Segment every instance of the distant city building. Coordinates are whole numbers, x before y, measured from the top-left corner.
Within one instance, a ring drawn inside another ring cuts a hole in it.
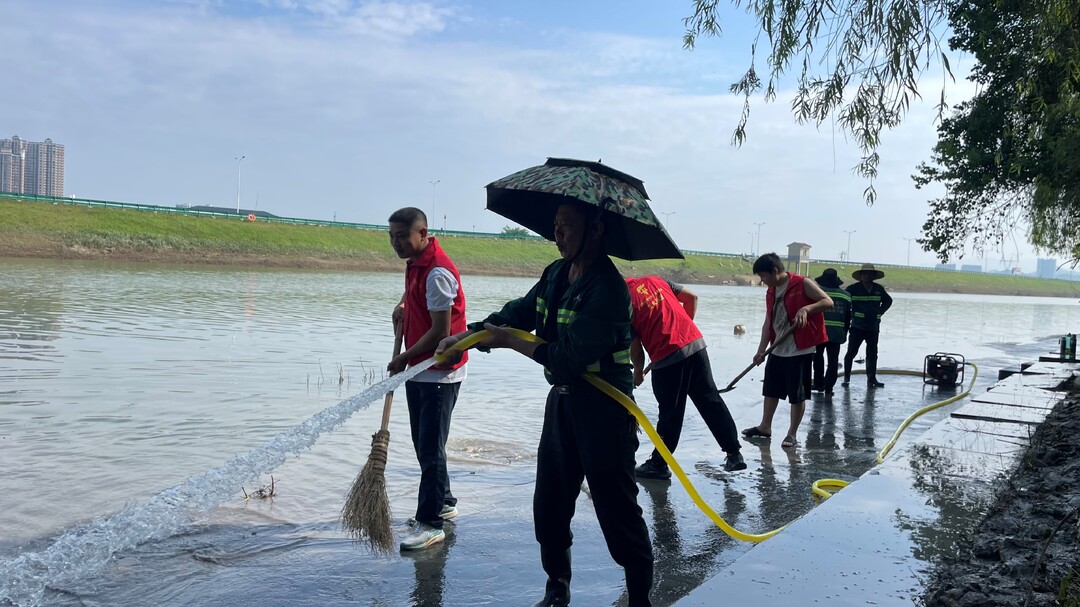
[[[11,139],[0,139],[0,191],[21,194],[30,194],[59,197],[64,195],[64,175],[65,153],[64,146],[47,139],[43,142],[28,142],[14,135]]]
[[[1039,278],[1054,278],[1057,271],[1057,264],[1055,259],[1043,259],[1041,258],[1037,260],[1037,269],[1036,273]]]
[[[1008,266],[998,271],[988,272],[993,274],[1008,275],[1023,275],[1023,267],[1015,266],[1009,267]]]
[[[956,268],[955,264],[950,264],[940,263],[935,265],[935,269],[940,270],[955,270]]]
[[[961,271],[968,272],[982,272],[982,266],[978,264],[963,264],[960,269]]]

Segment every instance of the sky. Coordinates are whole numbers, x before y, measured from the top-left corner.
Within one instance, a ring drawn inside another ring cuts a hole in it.
[[[749,65],[755,22],[741,11],[724,8],[722,38],[701,39],[693,52],[682,48],[683,19],[692,13],[691,0],[583,0],[426,2],[342,0],[0,0],[0,37],[9,53],[0,103],[0,136],[65,144],[65,195],[155,205],[202,204],[233,207],[255,208],[284,216],[382,224],[397,207],[418,206],[428,212],[436,229],[499,231],[510,222],[485,209],[485,184],[554,156],[598,160],[644,180],[654,208],[682,249],[739,253],[785,251],[793,240],[811,245],[810,257],[919,265],[937,261],[915,244],[935,190],[916,190],[910,177],[936,141],[934,102],[942,90],[941,73],[928,75],[924,96],[902,126],[883,137],[877,203],[869,208],[862,199],[867,182],[853,173],[860,151],[833,125],[798,125],[788,109],[792,91],[781,88],[773,104],[754,98],[746,142],[739,148],[729,143],[743,102],[727,88]],[[1031,272],[1038,257],[1019,232],[1004,249],[985,253],[989,270],[1015,264]],[[953,104],[972,94],[970,85],[960,79],[945,90]],[[970,252],[962,263],[983,264],[982,254]]]

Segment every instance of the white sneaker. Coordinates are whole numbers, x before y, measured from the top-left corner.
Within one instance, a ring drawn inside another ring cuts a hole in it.
[[[439,514],[440,518],[444,520],[449,520],[458,516],[459,512],[456,506],[444,505]],[[417,520],[411,516],[406,522],[409,527],[416,526]]]
[[[445,540],[445,534],[443,530],[435,528],[423,523],[418,523],[413,528],[412,532],[406,536],[400,545],[400,549],[404,551],[413,550],[422,550]]]

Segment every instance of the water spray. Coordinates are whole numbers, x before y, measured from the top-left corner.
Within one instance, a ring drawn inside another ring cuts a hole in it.
[[[0,605],[13,604],[19,607],[36,607],[44,603],[46,588],[63,587],[94,574],[104,568],[115,554],[147,542],[173,535],[189,523],[193,514],[210,510],[234,496],[242,483],[254,481],[284,463],[289,454],[297,454],[311,447],[322,433],[331,431],[346,421],[354,413],[436,363],[433,358],[371,386],[362,392],[316,414],[296,426],[284,431],[257,448],[201,475],[188,478],[178,485],[161,491],[144,504],[130,504],[117,512],[76,526],[57,537],[49,547],[41,551],[22,554],[9,561],[0,562]]]

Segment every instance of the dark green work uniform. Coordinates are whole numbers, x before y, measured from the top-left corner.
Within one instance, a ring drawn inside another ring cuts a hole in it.
[[[813,390],[818,391],[823,391],[827,394],[832,394],[838,377],[838,359],[841,346],[846,340],[851,321],[851,300],[849,294],[844,290],[838,287],[830,287],[822,286],[823,291],[835,302],[832,309],[824,311],[824,322],[829,340],[818,345],[813,364]]]
[[[867,382],[872,385],[877,383],[878,342],[881,316],[891,307],[893,300],[882,285],[873,282],[870,289],[866,289],[860,281],[849,285],[846,289],[851,298],[852,316],[848,345],[844,360],[844,384],[849,382],[853,361],[862,343],[866,342],[866,368]]]
[[[482,322],[532,331],[547,342],[536,349],[533,359],[544,366],[546,379],[552,384],[547,400],[537,459],[537,474],[533,507],[536,538],[540,545],[543,568],[548,576],[547,593],[569,597],[572,535],[570,527],[583,478],[587,480],[595,510],[611,556],[624,569],[630,607],[648,606],[653,574],[653,556],[647,528],[638,503],[634,467],[638,444],[636,421],[624,407],[580,378],[581,373],[593,372],[629,397],[633,388],[630,355],[630,299],[625,282],[609,258],[601,256],[571,285],[568,280],[570,262],[560,259],[547,267],[536,285],[523,297],[509,302]],[[482,329],[481,322],[469,326]]]

